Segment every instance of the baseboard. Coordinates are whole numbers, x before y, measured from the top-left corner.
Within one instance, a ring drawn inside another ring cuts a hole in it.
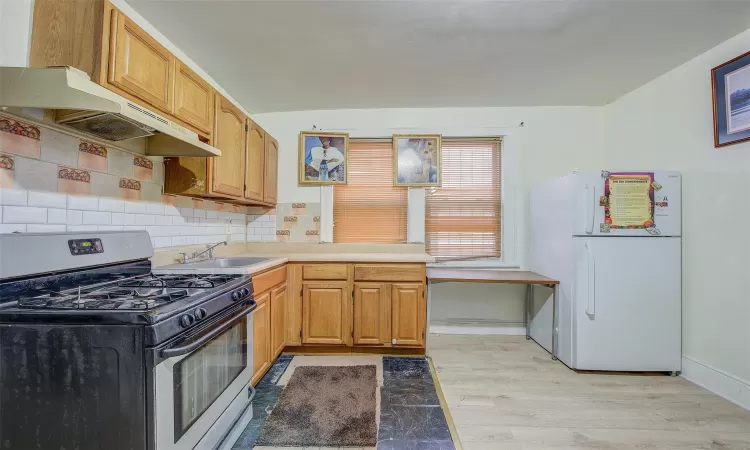
[[[688,356],[682,356],[682,371],[681,376],[687,380],[741,407],[750,411],[750,382],[730,375],[720,370],[700,362]]]
[[[493,335],[525,335],[526,329],[517,322],[508,322],[498,321],[462,319],[460,320],[432,321],[429,328],[430,334],[460,334]]]

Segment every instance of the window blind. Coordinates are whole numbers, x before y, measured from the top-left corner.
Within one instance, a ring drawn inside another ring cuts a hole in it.
[[[426,251],[439,260],[499,257],[501,253],[500,215],[501,211],[501,138],[442,138],[442,155],[441,188],[427,189],[426,204]]]
[[[333,241],[339,243],[353,242],[368,243],[398,243],[407,241],[407,218],[408,196],[407,188],[393,186],[393,152],[391,140],[378,140],[350,139],[348,162],[348,184],[334,186],[334,203],[333,212],[334,218]]]

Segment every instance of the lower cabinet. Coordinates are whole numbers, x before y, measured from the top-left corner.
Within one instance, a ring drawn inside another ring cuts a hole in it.
[[[271,291],[270,302],[271,312],[270,310],[271,324],[271,339],[270,341],[272,361],[276,359],[282,351],[286,343],[286,321],[287,285],[284,284]]]
[[[270,301],[271,293],[267,292],[255,298],[257,306],[253,313],[253,374],[251,382],[254,386],[259,381],[268,369],[272,361],[271,354],[271,312]]]
[[[353,329],[354,333],[353,340],[353,345],[383,345],[389,343],[391,333],[390,294],[387,283],[363,283],[355,282],[354,287],[354,324]]]
[[[420,283],[404,283],[402,284],[393,284],[391,297],[392,327],[392,344],[406,346],[425,346],[426,303],[424,295],[424,285]]]
[[[302,344],[346,344],[348,340],[346,336],[351,333],[351,317],[348,306],[347,282],[340,281],[332,282],[302,282],[302,289]]]
[[[286,281],[255,295],[257,306],[253,313],[253,374],[251,380],[252,385],[257,384],[279,355],[286,344],[287,285]]]

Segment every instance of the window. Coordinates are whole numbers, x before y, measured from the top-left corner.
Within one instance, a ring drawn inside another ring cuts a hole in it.
[[[501,253],[500,217],[501,161],[501,138],[442,138],[442,173],[441,188],[427,189],[426,204],[426,252],[440,260],[499,257]]]
[[[397,188],[393,187],[393,153],[391,140],[350,139],[348,177],[348,185],[334,186],[334,201],[333,214],[334,218],[333,241],[337,243],[356,242],[365,243],[399,243],[407,241],[407,223],[408,189],[403,187]]]

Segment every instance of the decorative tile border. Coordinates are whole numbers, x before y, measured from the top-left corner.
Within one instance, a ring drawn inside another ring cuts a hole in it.
[[[277,241],[286,242],[290,240],[291,235],[291,231],[289,230],[276,230],[276,239]]]
[[[120,188],[135,190],[141,190],[141,183],[138,181],[125,178],[120,178],[119,185]]]
[[[98,145],[94,143],[86,141],[82,141],[79,145],[79,151],[88,153],[102,157],[107,158],[107,151],[106,147]]]
[[[82,182],[89,183],[91,182],[91,177],[90,173],[84,170],[60,166],[58,173],[58,178],[63,179]]]
[[[12,157],[8,155],[4,155],[0,154],[0,169],[2,169],[13,170],[15,165],[13,157]]]
[[[0,131],[1,131],[26,137],[40,141],[41,133],[39,128],[30,124],[5,118],[0,118]]]
[[[153,162],[150,160],[144,157],[140,156],[134,156],[133,163],[136,166],[144,168],[151,170],[153,169]]]

